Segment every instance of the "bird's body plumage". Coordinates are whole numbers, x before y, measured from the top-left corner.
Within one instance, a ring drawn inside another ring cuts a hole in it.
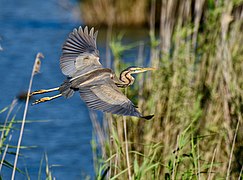
[[[121,74],[119,78],[117,78],[114,72],[110,69],[103,67],[99,60],[99,52],[96,45],[96,40],[98,32],[94,32],[94,27],[89,32],[86,26],[83,31],[82,27],[77,28],[79,29],[74,29],[69,35],[63,46],[62,53],[60,60],[60,67],[64,75],[66,75],[68,78],[58,89],[61,95],[67,98],[71,97],[75,91],[79,91],[81,97],[89,108],[120,115],[129,116],[143,117],[148,119],[153,116],[149,116],[145,117],[138,111],[133,103],[122,93],[118,87],[126,87],[134,83],[134,78],[130,75],[133,73],[140,73],[135,71],[136,69],[132,72],[132,68],[124,70]],[[146,69],[151,70],[151,67]],[[39,93],[33,93],[36,94],[41,94]],[[147,71],[144,70],[140,72]]]

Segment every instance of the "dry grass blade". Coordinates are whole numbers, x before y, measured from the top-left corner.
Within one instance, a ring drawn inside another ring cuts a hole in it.
[[[237,135],[239,127],[240,121],[241,116],[239,114],[238,116],[238,121],[236,127],[235,133],[234,136],[231,150],[230,155],[228,166],[226,179],[228,179],[226,180],[230,179],[230,174],[231,164],[233,156],[233,153],[235,145]]]
[[[17,99],[14,99],[11,104],[7,115],[3,126],[5,128],[10,115],[12,111],[16,105],[17,103]],[[2,142],[4,135],[5,129],[3,129],[1,135],[0,143],[2,146]]]
[[[201,178],[200,171],[200,158],[199,149],[199,145],[197,146],[198,160],[198,178],[197,176],[198,180],[202,179]]]
[[[126,126],[127,128],[126,121],[126,117],[123,117],[124,132],[125,144],[126,159],[128,171],[128,174],[129,180],[133,179],[132,178],[130,166],[129,150],[128,145],[127,130]]]
[[[3,153],[1,162],[0,167],[0,172],[1,172],[4,161],[8,150],[9,144],[7,144]],[[8,139],[9,143],[10,142],[12,138],[12,134],[11,133]]]
[[[215,147],[212,159],[210,166],[209,174],[207,180],[210,180],[211,178],[212,169],[215,157],[217,149]]]
[[[173,163],[172,179],[173,180],[177,179],[176,178],[176,166],[177,168],[176,163],[178,156],[177,158],[178,154],[179,149],[178,151],[179,147],[179,138],[180,138],[178,134],[177,138],[177,142],[176,145],[174,158]]]
[[[238,179],[239,180],[243,179],[242,178],[243,167],[242,165],[241,169]]]
[[[14,180],[17,164],[19,153],[21,143],[24,129],[25,122],[28,109],[29,100],[29,96],[31,91],[32,84],[34,75],[38,72],[39,72],[40,64],[40,59],[44,57],[42,53],[38,53],[36,56],[35,62],[33,66],[31,77],[30,79],[28,91],[26,100],[24,112],[21,126],[20,133],[18,141],[18,143],[15,157],[13,171],[12,170],[12,175],[11,179]]]
[[[127,119],[124,115],[123,118],[123,123],[124,133],[125,145],[126,159],[128,171],[128,174],[129,180],[133,179],[132,178],[130,166],[129,150],[128,145],[127,129],[126,121]],[[125,95],[127,95],[127,87],[125,90]]]

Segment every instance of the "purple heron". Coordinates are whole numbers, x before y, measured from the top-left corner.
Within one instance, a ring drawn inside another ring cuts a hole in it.
[[[137,110],[135,105],[121,92],[119,88],[124,88],[133,84],[135,79],[131,75],[155,69],[154,68],[130,67],[121,72],[119,78],[115,74],[111,69],[103,67],[99,60],[99,52],[96,45],[96,40],[98,31],[94,32],[94,27],[89,32],[87,25],[83,30],[81,26],[77,29],[74,29],[69,35],[62,48],[62,54],[60,58],[60,67],[63,74],[67,76],[67,80],[59,87],[45,90],[45,89],[32,92],[29,96],[55,91],[59,91],[59,94],[51,97],[45,97],[35,101],[33,104],[49,101],[62,96],[68,98],[72,96],[76,90],[79,92],[81,97],[89,108],[102,111],[125,116],[134,116],[147,119],[151,119],[154,115],[144,116]]]

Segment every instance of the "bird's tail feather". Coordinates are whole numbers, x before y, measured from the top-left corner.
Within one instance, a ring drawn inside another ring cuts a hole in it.
[[[141,117],[147,120],[149,120],[153,118],[155,116],[153,115],[149,115],[147,116],[143,116]]]

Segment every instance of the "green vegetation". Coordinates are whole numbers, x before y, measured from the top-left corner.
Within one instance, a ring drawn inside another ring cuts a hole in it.
[[[105,176],[109,179],[208,179],[242,179],[243,155],[242,113],[243,109],[243,35],[242,31],[243,27],[242,14],[243,1],[209,1],[168,1],[162,3],[161,21],[158,39],[155,33],[155,12],[151,11],[150,18],[151,22],[150,26],[151,48],[150,62],[152,67],[158,67],[157,71],[146,75],[146,78],[140,78],[134,88],[127,88],[129,98],[138,99],[137,105],[144,114],[155,113],[153,121],[138,120],[137,118],[114,116],[107,115],[104,120],[105,124],[101,126],[93,116],[92,120],[98,140],[92,142],[96,158],[97,179]],[[129,45],[122,47],[122,43],[120,39],[110,43],[115,60],[114,64],[117,71],[122,65],[121,54]],[[151,5],[152,10],[156,3],[152,0]],[[101,148],[100,154],[95,150]],[[135,93],[139,96],[134,97]],[[126,126],[123,125],[126,120]]]
[[[243,94],[243,19],[243,0],[221,1],[204,0],[192,1],[183,0],[179,1],[163,1],[160,5],[160,21],[159,36],[155,32],[155,26],[158,13],[158,5],[156,0],[148,1],[134,1],[140,4],[135,12],[146,9],[150,12],[141,17],[132,14],[124,15],[121,22],[125,22],[135,17],[144,19],[135,21],[142,23],[149,16],[150,36],[150,63],[152,67],[158,67],[157,71],[138,76],[134,87],[130,87],[124,91],[138,106],[145,115],[154,113],[154,120],[148,121],[131,117],[124,117],[106,114],[102,125],[95,115],[91,113],[91,118],[94,128],[94,137],[91,144],[93,149],[95,171],[97,179],[131,179],[138,180],[155,179],[243,179],[243,134],[242,130]],[[9,144],[12,136],[11,132],[16,122],[13,111],[16,107],[16,100],[11,105],[0,112],[8,111],[5,123],[1,124],[1,140],[0,144],[1,162],[0,171],[2,175],[2,166],[12,168],[16,165],[10,163],[6,158],[6,154],[12,154],[18,158],[18,153],[13,153],[10,149],[26,148],[22,146],[14,147]],[[85,6],[83,13],[91,19],[100,18],[109,18],[108,23],[111,33],[111,26],[116,24],[120,18],[106,13],[115,13],[108,9],[102,13],[97,9],[117,5],[119,1],[92,0],[93,6]],[[114,56],[114,67],[117,72],[124,68],[121,56],[128,50],[138,44],[140,48],[138,55],[138,65],[142,64],[144,43],[137,43],[129,45],[124,45],[119,37],[110,41],[110,48]],[[39,179],[41,179],[43,161],[46,160],[46,179],[54,179],[46,154],[40,162]],[[116,14],[132,10],[135,5],[131,5],[129,9],[123,8]],[[120,1],[121,7],[127,6],[126,1]],[[28,180],[28,173],[15,169],[21,173],[25,173]],[[94,23],[87,20],[87,24]],[[97,8],[95,12],[91,8]]]
[[[28,123],[33,123],[33,121],[26,121],[26,116],[28,109],[29,95],[31,88],[33,79],[35,74],[39,72],[41,63],[40,58],[43,58],[43,55],[40,53],[38,53],[35,60],[33,67],[29,85],[29,88],[27,93],[22,96],[26,98],[26,99],[23,117],[24,118],[20,121],[16,120],[15,118],[16,114],[20,108],[22,104],[18,104],[18,100],[16,97],[9,106],[4,108],[0,110],[0,114],[7,112],[6,117],[3,123],[0,124],[0,130],[1,134],[0,143],[0,153],[1,157],[0,170],[0,179],[7,178],[3,175],[5,175],[5,168],[3,171],[3,167],[6,167],[11,169],[12,171],[12,175],[11,179],[14,180],[15,178],[16,171],[17,171],[22,174],[28,179],[30,179],[27,168],[26,167],[25,172],[17,167],[17,162],[20,155],[19,151],[21,150],[19,149],[29,148],[33,148],[34,146],[30,147],[22,146],[21,143],[23,133],[25,124]],[[45,172],[46,178],[47,180],[51,180],[53,179],[51,171],[51,166],[49,166],[48,161],[47,155],[45,153],[45,162],[46,160],[45,166],[46,170]],[[13,145],[10,144],[14,143],[12,141],[12,137],[17,133],[19,129],[19,133],[18,144],[17,146]],[[40,163],[40,166],[38,175],[38,179],[41,179],[43,159],[42,159]],[[12,156],[15,158],[14,162],[9,161],[8,159],[12,159],[9,157]],[[18,126],[18,123],[20,123],[21,127]]]

